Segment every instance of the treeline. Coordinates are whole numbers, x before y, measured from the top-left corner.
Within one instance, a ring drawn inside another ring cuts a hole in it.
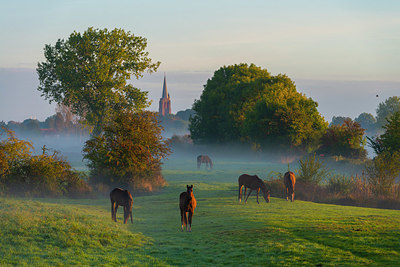
[[[379,104],[376,110],[376,117],[369,113],[364,112],[354,119],[354,121],[360,124],[365,131],[367,136],[373,136],[382,134],[384,129],[383,128],[387,123],[388,119],[395,113],[400,110],[400,97],[396,96],[392,96],[387,99],[383,102],[379,103]],[[332,120],[330,125],[336,125],[338,126],[343,124],[347,120],[353,120],[349,117],[337,116],[333,116]]]
[[[161,126],[163,127],[165,136],[170,137],[174,135],[184,135],[189,133],[189,118],[193,116],[194,116],[195,112],[191,109],[187,109],[182,111],[178,111],[175,115],[173,114],[169,114],[163,117],[160,113],[158,116],[158,120],[161,122]]]
[[[27,119],[22,122],[10,121],[7,124],[3,121],[0,122],[0,127],[9,129],[16,133],[19,136],[29,137],[36,136],[41,136],[64,135],[87,135],[91,132],[91,127],[85,127],[78,118],[78,117],[73,114],[69,108],[63,105],[58,105],[56,109],[56,114],[48,117],[43,121],[40,121],[36,119]]]

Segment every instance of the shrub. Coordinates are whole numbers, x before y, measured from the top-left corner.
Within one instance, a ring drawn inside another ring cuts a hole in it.
[[[336,174],[331,176],[328,180],[327,189],[328,187],[329,192],[343,195],[347,196],[351,193],[355,184],[355,183],[352,177],[349,177],[345,175]]]
[[[327,165],[323,162],[319,160],[321,159],[314,154],[313,154],[299,160],[299,166],[300,168],[298,172],[298,176],[297,180],[304,183],[309,184],[316,184],[316,185],[320,184],[323,178],[328,176],[329,175],[329,171],[326,166]]]
[[[266,179],[264,182],[269,190],[270,190],[270,193],[271,197],[276,197],[285,198],[286,196],[284,182],[283,180],[284,174],[283,174],[279,172],[273,172],[273,171],[268,174],[269,177],[267,181]]]
[[[32,144],[26,141],[17,139],[12,131],[6,130],[8,138],[0,142],[0,180],[1,190],[6,193],[21,195],[38,196],[85,196],[92,190],[83,179],[81,174],[72,169],[69,163],[65,160],[56,152],[48,155],[48,151],[44,146],[42,155],[32,155]]]
[[[370,186],[373,193],[378,196],[386,196],[390,194],[394,185],[395,179],[400,173],[400,164],[399,166],[400,158],[400,152],[397,151],[392,153],[387,152],[383,152],[377,156],[371,161],[366,165],[365,170],[368,177],[368,182]]]

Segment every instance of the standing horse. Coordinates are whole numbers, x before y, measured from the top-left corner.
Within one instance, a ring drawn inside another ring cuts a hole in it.
[[[182,232],[185,225],[187,231],[191,232],[192,219],[194,212],[197,203],[193,193],[193,184],[189,187],[187,184],[187,191],[180,194],[180,202],[181,224],[181,230]],[[189,224],[189,231],[187,225],[187,224]],[[187,218],[187,214],[188,212],[188,216]]]
[[[257,190],[257,203],[259,203],[258,199],[259,191],[261,190],[263,194],[263,196],[266,202],[269,203],[270,199],[270,191],[266,188],[265,184],[257,175],[253,175],[253,176],[246,174],[244,174],[240,176],[239,177],[238,181],[239,185],[239,202],[241,202],[242,198],[242,190],[243,186],[245,188],[244,197],[246,197],[247,188],[250,188],[250,191],[246,199],[245,198],[245,203],[247,203],[247,200],[253,190]]]
[[[294,173],[290,171],[289,171],[284,174],[284,182],[286,190],[286,199],[288,202],[289,195],[292,203],[294,200],[294,194],[296,179]]]
[[[113,219],[116,223],[117,222],[116,218],[117,210],[119,205],[124,206],[124,224],[126,224],[130,215],[131,221],[133,224],[132,213],[133,200],[132,196],[128,190],[124,190],[119,188],[115,188],[110,193],[111,207],[112,221]]]
[[[213,164],[209,156],[205,155],[199,155],[197,158],[197,168],[200,168],[201,164],[202,163],[206,164],[207,169],[210,165],[210,169],[214,168],[213,167]]]

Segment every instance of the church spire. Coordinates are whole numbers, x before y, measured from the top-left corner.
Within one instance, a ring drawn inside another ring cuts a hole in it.
[[[167,88],[166,79],[166,75],[164,71],[164,78],[163,89],[162,98],[169,98],[169,96]]]
[[[159,113],[163,116],[170,114],[171,114],[171,105],[170,96],[167,89],[166,78],[165,72],[164,74],[164,80],[163,87],[162,98],[160,98],[159,105]]]

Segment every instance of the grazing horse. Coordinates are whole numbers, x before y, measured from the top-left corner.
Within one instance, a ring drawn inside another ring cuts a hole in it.
[[[193,194],[193,185],[189,186],[187,184],[187,191],[180,194],[180,202],[181,224],[181,230],[182,232],[185,225],[187,231],[191,232],[192,219],[197,202]],[[187,224],[189,224],[189,231],[187,225]],[[187,218],[187,214],[188,212],[188,216]]]
[[[257,190],[257,203],[259,203],[258,199],[259,191],[261,190],[263,194],[263,196],[266,202],[269,203],[270,199],[270,191],[266,188],[265,184],[257,175],[253,175],[253,176],[246,174],[240,175],[238,180],[239,186],[239,202],[241,202],[242,198],[242,191],[243,185],[245,189],[244,196],[246,198],[246,194],[247,188],[250,188],[250,191],[246,199],[245,198],[245,203],[247,203],[247,200],[253,190]]]
[[[133,200],[132,196],[128,190],[124,190],[119,188],[116,188],[111,191],[110,195],[112,220],[116,221],[117,223],[116,217],[118,206],[124,206],[124,224],[126,224],[130,215],[131,221],[133,224],[132,213]]]
[[[289,171],[284,174],[284,182],[286,190],[286,198],[287,202],[288,200],[289,195],[292,203],[294,200],[294,194],[296,179],[294,173],[290,171]]]
[[[199,155],[197,158],[197,168],[200,168],[201,164],[202,163],[206,164],[207,169],[210,165],[210,169],[214,168],[213,167],[213,164],[209,156],[205,155]]]

